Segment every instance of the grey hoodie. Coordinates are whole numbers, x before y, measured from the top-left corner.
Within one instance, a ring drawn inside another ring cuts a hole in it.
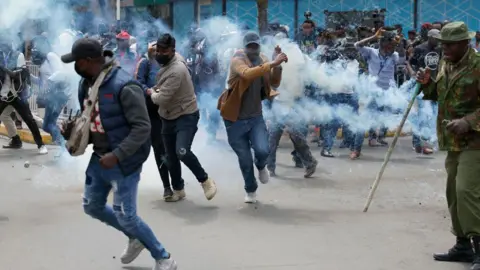
[[[194,113],[198,110],[196,97],[191,77],[183,57],[180,54],[176,54],[169,63],[161,67],[157,75],[156,80],[157,84],[153,88],[154,91],[151,97],[153,102],[159,106],[159,116],[168,120],[174,120],[183,115],[186,115]]]

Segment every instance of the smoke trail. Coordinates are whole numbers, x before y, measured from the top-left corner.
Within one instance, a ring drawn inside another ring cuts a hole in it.
[[[401,116],[409,101],[415,84],[413,81],[408,81],[398,88],[393,81],[389,90],[385,90],[378,88],[375,77],[358,75],[358,62],[354,61],[340,60],[329,63],[321,63],[303,54],[295,43],[288,39],[276,38],[267,38],[262,45],[262,52],[268,57],[272,56],[275,46],[280,46],[289,57],[288,63],[283,63],[283,75],[282,82],[279,88],[280,93],[270,110],[265,109],[265,117],[275,115],[277,119],[282,119],[290,123],[324,123],[336,119],[349,126],[354,131],[364,131],[372,127],[377,127],[382,124],[391,129],[395,129],[399,124]],[[242,34],[239,27],[224,17],[214,17],[204,22],[201,26],[203,31],[214,46],[214,50],[220,57],[222,66],[227,67],[235,49],[242,48]],[[350,107],[341,105],[331,105],[321,99],[304,98],[305,87],[314,85],[322,96],[353,91],[358,98],[361,108],[358,114],[354,113]],[[431,123],[435,118],[435,111],[423,109],[421,113],[422,117],[428,119]],[[436,133],[430,128],[418,128],[414,131],[429,137]],[[371,103],[390,108],[385,112],[380,112],[368,108]],[[202,105],[209,106],[216,103],[216,97],[212,97],[212,100],[201,100]],[[419,125],[418,121],[412,123]]]

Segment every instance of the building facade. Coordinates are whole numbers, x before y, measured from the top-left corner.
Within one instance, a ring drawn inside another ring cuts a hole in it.
[[[269,0],[268,16],[270,21],[288,25],[292,31],[300,26],[304,19],[304,12],[308,10],[312,12],[312,18],[321,27],[324,23],[324,14],[325,10],[332,11],[363,10],[386,9],[385,25],[401,24],[407,29],[417,28],[424,22],[442,21],[446,19],[465,21],[472,30],[480,30],[480,0],[406,0],[402,1],[394,0]],[[148,11],[153,13],[155,17],[163,19],[169,27],[173,29],[175,33],[184,33],[193,22],[200,22],[210,17],[226,15],[235,22],[248,25],[251,29],[257,29],[257,9],[255,0],[121,0],[122,6],[122,19],[132,13]]]

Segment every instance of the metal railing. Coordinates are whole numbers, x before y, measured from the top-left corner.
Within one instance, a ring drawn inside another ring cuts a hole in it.
[[[38,110],[37,97],[42,94],[43,94],[45,90],[43,88],[40,84],[32,84],[31,87],[31,94],[28,101],[32,113],[38,114]],[[40,67],[29,62],[27,62],[27,66],[29,70],[30,73],[35,76],[38,77],[40,73]]]
[[[44,86],[39,83],[32,83],[30,96],[28,100],[29,106],[33,114],[39,115],[39,109],[44,109],[38,105],[37,98],[44,95],[46,90]],[[40,66],[32,64],[31,62],[27,62],[27,69],[28,67],[30,73],[35,76],[38,77],[40,76]],[[67,105],[63,110],[59,117],[59,120],[62,120],[68,118],[68,113],[66,113],[70,110],[68,107],[69,102]]]

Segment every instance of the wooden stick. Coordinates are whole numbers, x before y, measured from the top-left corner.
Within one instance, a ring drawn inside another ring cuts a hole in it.
[[[384,161],[378,174],[377,175],[375,180],[371,188],[368,198],[364,207],[363,212],[367,212],[374,196],[376,189],[377,189],[384,172],[385,168],[389,161],[394,149],[400,134],[413,105],[419,92],[421,84],[417,83],[415,89],[414,95],[412,97],[404,114],[400,124],[395,133],[394,138],[385,156]]]

